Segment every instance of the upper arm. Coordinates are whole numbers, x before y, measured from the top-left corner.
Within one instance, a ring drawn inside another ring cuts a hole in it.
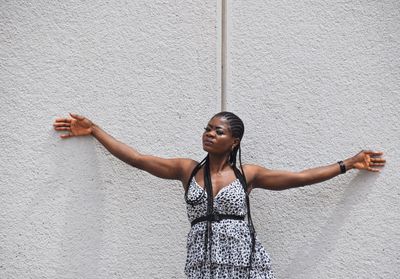
[[[273,170],[265,168],[260,166],[254,165],[245,165],[244,169],[248,183],[251,188],[262,188],[272,190],[282,190],[294,187],[299,186],[305,185],[305,177],[302,173],[298,172],[294,172],[279,170]]]
[[[185,158],[172,158],[168,159],[150,155],[145,155],[139,154],[135,159],[130,165],[145,171],[151,174],[161,178],[168,179],[180,180],[185,184],[189,178],[188,177],[193,169],[197,164],[197,162],[193,160]]]

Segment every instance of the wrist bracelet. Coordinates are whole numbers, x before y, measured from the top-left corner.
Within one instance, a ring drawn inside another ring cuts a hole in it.
[[[339,164],[341,173],[342,174],[346,173],[346,167],[343,161],[338,161],[337,163]]]

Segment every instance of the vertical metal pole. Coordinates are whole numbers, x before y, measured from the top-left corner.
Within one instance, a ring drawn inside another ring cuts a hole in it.
[[[227,101],[226,97],[227,91],[226,85],[227,69],[227,0],[220,0],[222,1],[221,10],[221,111],[225,111],[226,109]]]

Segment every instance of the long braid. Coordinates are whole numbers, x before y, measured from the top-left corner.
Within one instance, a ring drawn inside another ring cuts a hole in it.
[[[249,272],[248,274],[250,279],[250,274],[252,266],[253,259],[255,251],[255,230],[251,215],[250,207],[249,194],[247,182],[243,168],[242,164],[241,155],[241,148],[239,148],[239,160],[241,172],[244,182],[247,185],[245,186],[246,192],[246,196],[247,212],[248,222],[250,230],[252,246],[251,244],[251,250],[249,262]]]
[[[210,173],[209,156],[207,155],[201,162],[197,164],[193,170],[189,179],[188,186],[187,184],[185,195],[185,199],[187,203],[193,206],[198,204],[201,202],[205,191],[207,194],[207,215],[213,214],[213,200],[211,176]],[[204,165],[204,172],[203,170],[204,177],[205,189],[203,190],[203,194],[194,200],[190,200],[188,196],[189,186],[190,188],[190,183],[192,179],[196,174]],[[207,220],[207,233],[205,234],[204,249],[204,264],[206,265],[208,260],[211,268],[211,263],[212,231],[211,220]]]
[[[205,163],[206,159],[207,161],[208,156],[206,156],[201,162],[197,164],[195,168],[193,170],[189,178],[187,185],[185,189],[185,196],[184,196],[186,203],[187,203],[193,206],[199,204],[201,200],[204,195],[204,193],[194,200],[190,200],[188,196],[188,193],[191,181],[192,181],[192,179]]]
[[[195,199],[193,200],[189,199],[188,194],[190,185],[193,178],[202,167],[204,166],[204,180],[206,185],[210,185],[205,181],[208,181],[210,176],[208,171],[207,173],[207,170],[209,170],[209,156],[207,155],[201,162],[197,164],[195,168],[193,170],[189,178],[187,186],[185,190],[185,199],[186,203],[192,205],[190,206],[194,206],[200,204],[204,196],[204,194],[209,192],[208,187],[205,187],[205,189],[203,189],[202,194]],[[205,236],[204,247],[204,263],[208,262],[207,261],[207,258],[208,242],[210,238],[209,235],[211,231],[210,223],[209,225],[207,222],[207,232]],[[208,206],[207,209],[207,215],[209,211],[209,210]],[[209,199],[208,197],[207,202],[209,205]],[[204,264],[202,268],[205,268]],[[210,196],[209,193],[208,196]]]
[[[208,155],[205,163],[204,170],[204,176],[205,186],[207,193],[207,215],[209,216],[214,213],[213,212],[213,197],[212,184],[210,172],[209,157]],[[205,263],[207,264],[207,255],[209,256],[208,260],[210,267],[211,279],[212,277],[212,257],[211,253],[212,245],[212,226],[211,221],[209,218],[207,221],[207,232],[205,236],[205,259],[206,259]]]

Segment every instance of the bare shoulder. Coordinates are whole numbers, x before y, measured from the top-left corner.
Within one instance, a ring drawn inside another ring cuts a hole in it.
[[[242,165],[244,170],[247,176],[248,171],[250,175],[250,172],[254,172],[259,166],[254,164],[244,164]]]
[[[181,162],[182,168],[183,166],[184,171],[189,171],[191,172],[198,163],[197,161],[189,158],[179,158],[178,160],[182,161]]]
[[[182,174],[181,181],[184,187],[184,189],[189,181],[190,177],[190,176],[193,170],[198,164],[198,162],[192,159],[186,158],[179,158],[181,167],[182,167]]]
[[[257,178],[260,174],[265,174],[265,172],[268,172],[268,169],[264,167],[254,164],[247,164],[243,165],[243,170],[245,174],[248,185],[249,185],[252,189]]]
[[[245,164],[241,167],[243,167],[243,171],[245,175],[248,185],[251,186],[253,184],[254,178],[257,173],[257,168],[260,167],[254,164]]]

